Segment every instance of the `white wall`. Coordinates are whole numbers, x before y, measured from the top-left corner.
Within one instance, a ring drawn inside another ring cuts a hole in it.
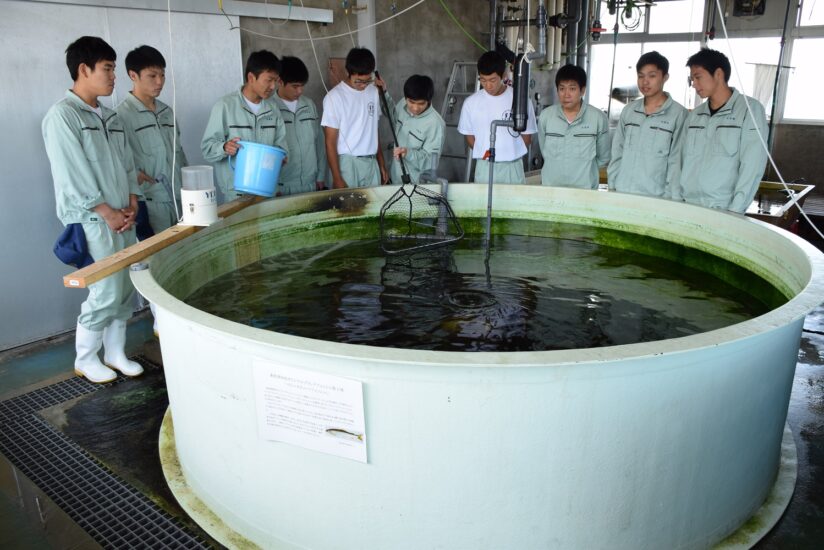
[[[45,113],[72,85],[65,62],[65,47],[81,35],[97,35],[108,41],[119,54],[115,98],[121,100],[131,87],[122,62],[127,52],[140,44],[149,44],[160,50],[167,59],[167,85],[160,99],[171,104],[171,79],[167,14],[163,12],[0,0],[0,32],[4,47],[0,62],[0,118],[3,130],[0,135],[0,253],[0,350],[41,339],[73,328],[86,291],[62,287],[62,276],[73,270],[60,263],[52,253],[52,245],[63,228],[55,216],[53,184],[39,126]],[[242,83],[242,61],[238,31],[231,31],[225,16],[173,12],[171,19],[178,116],[184,148],[191,164],[203,163],[199,145],[209,112],[216,99]]]

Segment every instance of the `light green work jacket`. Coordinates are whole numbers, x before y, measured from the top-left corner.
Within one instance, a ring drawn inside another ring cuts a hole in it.
[[[560,104],[552,105],[541,112],[538,122],[538,138],[544,162],[541,172],[541,180],[543,185],[597,189],[599,182],[599,167],[607,164],[610,157],[610,141],[607,116],[602,111],[584,103],[572,123],[567,121]]]
[[[241,91],[237,90],[221,98],[212,109],[201,144],[201,148],[204,159],[214,165],[216,183],[227,197],[234,197],[233,189],[234,173],[229,163],[229,157],[223,149],[225,142],[236,137],[246,141],[276,146],[288,151],[285,125],[278,108],[272,99],[263,100],[259,114],[256,115],[250,111]]]
[[[285,124],[289,156],[288,163],[281,169],[277,191],[284,195],[315,191],[317,182],[325,182],[326,172],[326,156],[324,136],[315,104],[312,100],[305,96],[300,96],[294,114],[276,94],[274,98]]]
[[[767,123],[764,109],[759,101],[742,95],[733,88],[733,94],[724,106],[711,117],[708,100],[701,104],[690,113],[686,121],[685,133],[681,150],[681,167],[679,180],[673,191],[673,198],[713,208],[725,209],[741,213],[745,212],[754,197],[764,173],[767,154],[759,138],[757,128],[765,140],[767,135]],[[754,118],[748,110],[745,99],[749,102]]]
[[[176,139],[174,186],[178,194],[181,184],[181,168],[187,164],[186,157],[181,145],[179,128],[176,129],[176,123],[172,109],[160,101],[156,99],[156,112],[149,109],[130,92],[116,109],[125,130],[127,139],[133,154],[136,169],[155,179],[162,175],[171,183],[172,179],[171,171],[173,152],[173,139]],[[162,184],[142,183],[141,188],[145,197],[161,202],[171,202],[172,199]],[[178,136],[173,136],[176,130]]]
[[[142,196],[137,182],[131,150],[127,144],[124,129],[116,112],[101,105],[102,117],[69,89],[64,98],[49,109],[42,122],[42,132],[46,150],[50,163],[55,191],[57,216],[63,224],[90,222],[105,223],[92,209],[104,203],[115,209],[129,207],[131,194]]]
[[[406,148],[407,152],[404,158],[405,167],[410,176],[413,183],[419,183],[421,173],[432,168],[432,155],[436,156],[436,165],[442,149],[445,133],[445,123],[441,116],[431,105],[419,115],[414,116],[407,111],[405,97],[396,104],[394,113],[395,129],[398,142],[397,146]],[[402,172],[400,162],[393,158],[391,169],[391,178],[392,183],[400,184]]]
[[[684,124],[688,111],[667,94],[667,99],[658,111],[649,115],[645,114],[643,98],[629,103],[622,111],[617,128],[612,138],[611,156],[608,171],[608,184],[610,189],[622,192],[670,198],[672,182],[677,179],[680,166],[678,150],[683,134]]]

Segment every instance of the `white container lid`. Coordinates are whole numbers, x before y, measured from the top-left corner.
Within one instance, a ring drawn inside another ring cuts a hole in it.
[[[214,187],[213,178],[213,167],[206,165],[196,165],[182,168],[182,188],[186,190],[206,190]]]

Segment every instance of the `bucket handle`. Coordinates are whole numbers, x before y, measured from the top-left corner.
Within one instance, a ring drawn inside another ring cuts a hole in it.
[[[243,146],[239,143],[241,142],[237,142],[238,147],[238,151],[233,156],[229,156],[229,165],[232,171],[236,170],[235,169],[235,166],[233,162],[239,153],[241,148],[243,148]]]

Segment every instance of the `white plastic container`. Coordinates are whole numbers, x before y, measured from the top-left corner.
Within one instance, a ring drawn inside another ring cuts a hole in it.
[[[217,211],[217,198],[213,180],[213,167],[200,165],[182,168],[182,178],[181,201],[183,219],[181,223],[185,225],[208,226],[218,220]]]

